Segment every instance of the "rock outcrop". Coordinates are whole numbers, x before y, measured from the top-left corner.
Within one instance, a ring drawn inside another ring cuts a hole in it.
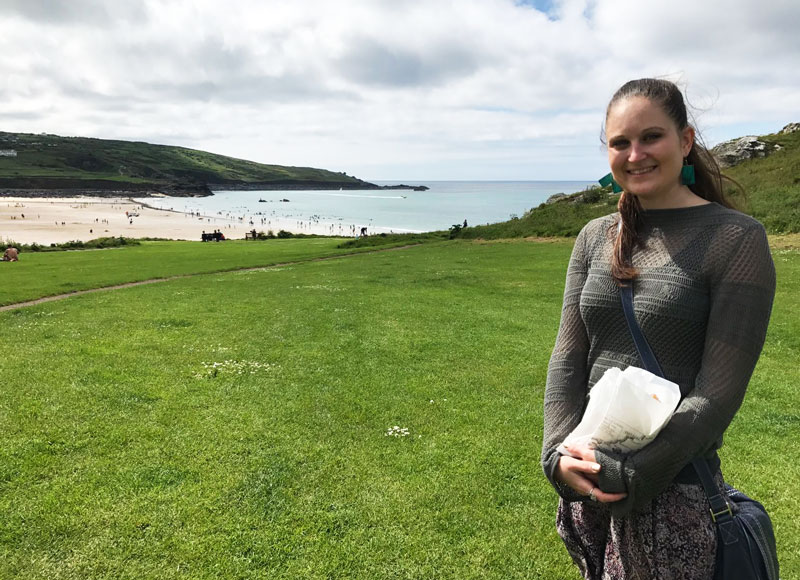
[[[568,197],[565,193],[558,193],[551,195],[545,202],[545,204],[549,205],[555,203],[564,199]]]
[[[780,149],[780,145],[765,142],[754,136],[746,136],[739,138],[724,142],[717,145],[710,150],[722,168],[734,166],[748,159],[765,157],[774,151]]]
[[[787,134],[795,132],[800,131],[800,123],[789,123],[781,130],[779,134]]]

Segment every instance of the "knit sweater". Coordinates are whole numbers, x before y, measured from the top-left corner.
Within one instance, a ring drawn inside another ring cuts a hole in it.
[[[606,492],[627,492],[626,499],[608,504],[613,514],[620,517],[640,508],[668,487],[680,470],[696,456],[712,457],[722,444],[722,436],[743,401],[748,383],[764,343],[775,290],[774,268],[763,225],[747,215],[714,204],[643,212],[642,244],[632,253],[632,262],[638,273],[633,285],[635,316],[667,379],[679,385],[682,398],[671,420],[650,444],[625,456],[600,447],[594,451],[601,468],[597,487]],[[541,462],[547,477],[567,502],[587,499],[553,479],[560,455],[555,449],[580,421],[591,389],[609,367],[643,366],[626,323],[617,286],[609,271],[617,213],[590,221],[577,236],[568,269],[560,326],[549,365],[544,404],[544,432]]]

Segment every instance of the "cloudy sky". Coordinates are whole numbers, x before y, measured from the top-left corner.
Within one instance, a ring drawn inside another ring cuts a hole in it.
[[[800,33],[800,3],[796,0],[457,0],[0,0],[0,130],[124,139],[185,146],[268,163],[322,167],[371,180],[498,179],[591,180],[607,171],[599,136],[606,103],[617,87],[630,78],[662,76],[679,82],[694,107],[698,126],[710,145],[735,136],[775,132],[787,123],[800,121]]]

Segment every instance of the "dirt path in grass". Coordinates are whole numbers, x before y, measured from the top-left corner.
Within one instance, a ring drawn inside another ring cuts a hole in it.
[[[382,252],[401,250],[421,245],[419,244],[408,245],[349,253],[332,256],[328,256],[278,263],[267,265],[202,272],[164,277],[125,283],[83,290],[79,290],[66,293],[39,298],[32,300],[0,306],[0,312],[18,309],[43,303],[60,300],[71,297],[92,293],[121,289],[131,287],[205,275],[244,271],[249,271],[283,267],[291,265],[337,259]]]

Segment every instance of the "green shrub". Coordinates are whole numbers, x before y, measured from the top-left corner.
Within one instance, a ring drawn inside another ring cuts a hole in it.
[[[37,243],[16,245],[21,251],[36,252],[43,252],[73,250],[109,248],[136,245],[140,245],[140,240],[121,237],[102,237],[84,242],[78,240],[74,240],[62,243],[52,243],[48,246],[44,246]]]
[[[608,195],[606,191],[603,190],[603,188],[596,187],[587,190],[580,195],[578,199],[578,203],[591,204],[598,203]]]

